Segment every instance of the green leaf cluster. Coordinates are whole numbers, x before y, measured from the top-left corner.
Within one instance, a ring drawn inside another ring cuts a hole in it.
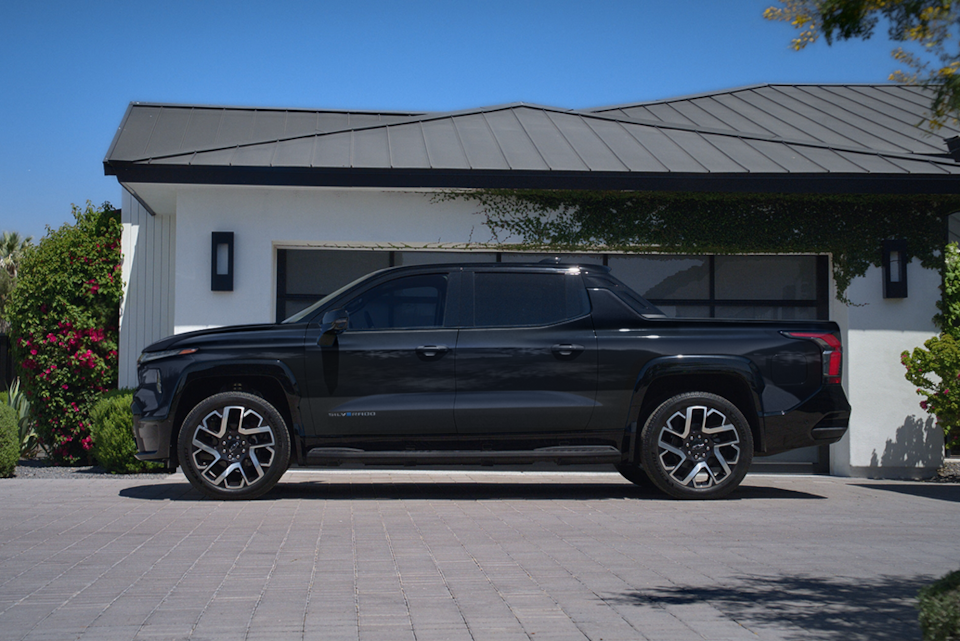
[[[88,461],[91,446],[89,412],[101,393],[116,387],[119,310],[122,294],[120,241],[122,229],[118,213],[108,202],[96,208],[89,201],[84,209],[74,206],[75,223],[48,230],[39,244],[25,248],[20,265],[17,284],[10,297],[6,312],[10,321],[14,355],[26,393],[31,402],[38,436],[55,463],[79,464]]]
[[[30,403],[22,386],[19,378],[15,378],[8,390],[0,398],[0,402],[11,407],[16,414],[17,420],[20,458],[29,458],[35,455],[40,447],[39,439],[34,427],[30,407]]]
[[[882,241],[891,238],[906,239],[910,253],[925,267],[939,269],[944,236],[944,216],[960,209],[960,198],[953,196],[737,194],[720,193],[486,189],[482,190],[449,192],[437,196],[439,200],[459,199],[477,201],[496,242],[516,248],[558,251],[586,251],[590,250],[692,254],[791,253],[832,253],[833,273],[840,301],[848,302],[845,293],[853,278],[864,275],[870,266],[880,266]]]
[[[901,362],[906,367],[905,378],[917,387],[917,393],[925,398],[920,403],[921,408],[936,417],[937,424],[943,429],[948,447],[960,446],[960,250],[955,242],[945,247],[941,300],[936,304],[940,311],[934,318],[934,322],[941,330],[940,334],[926,341],[923,346],[901,353]]]
[[[137,448],[132,431],[133,417],[131,409],[133,390],[125,389],[104,394],[94,406],[90,413],[92,444],[92,453],[95,460],[107,470],[114,474],[135,473],[162,468],[162,464],[154,462],[143,462],[136,459]]]
[[[8,478],[13,476],[20,452],[19,445],[16,414],[8,405],[0,404],[0,478]]]
[[[764,17],[769,20],[788,22],[801,31],[791,44],[794,49],[801,50],[823,36],[830,45],[836,40],[869,39],[882,19],[887,25],[889,39],[911,46],[912,52],[898,46],[892,52],[893,58],[907,67],[908,71],[896,70],[890,76],[890,80],[907,84],[918,84],[930,90],[933,96],[926,121],[930,129],[935,131],[949,122],[960,123],[960,55],[958,51],[958,25],[960,21],[960,5],[953,0],[780,0],[780,6],[771,6],[764,11]]]
[[[948,641],[960,639],[960,571],[954,571],[942,577],[932,584],[921,589],[918,595],[919,620],[923,635],[924,641]]]

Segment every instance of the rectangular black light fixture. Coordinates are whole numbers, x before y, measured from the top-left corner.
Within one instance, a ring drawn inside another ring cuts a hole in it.
[[[908,261],[906,240],[884,240],[882,246],[883,298],[907,298],[907,265]]]
[[[233,291],[234,287],[234,232],[212,232],[211,267],[211,291]]]

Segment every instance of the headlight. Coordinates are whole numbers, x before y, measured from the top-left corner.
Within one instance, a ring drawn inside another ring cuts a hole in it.
[[[142,353],[138,360],[138,366],[148,362],[168,357],[192,354],[198,351],[198,348],[177,348],[179,349],[167,350],[158,352]]]

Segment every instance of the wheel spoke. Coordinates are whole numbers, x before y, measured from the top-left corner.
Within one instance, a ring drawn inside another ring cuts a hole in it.
[[[658,439],[659,458],[665,472],[680,485],[697,489],[708,488],[723,482],[733,474],[731,466],[739,462],[740,442],[737,430],[724,413],[713,407],[701,405],[690,405],[670,416],[663,424]]]
[[[255,410],[239,405],[230,405],[210,412],[197,424],[191,441],[193,462],[202,479],[213,487],[230,490],[237,490],[257,484],[265,475],[276,455],[276,441],[272,426]]]

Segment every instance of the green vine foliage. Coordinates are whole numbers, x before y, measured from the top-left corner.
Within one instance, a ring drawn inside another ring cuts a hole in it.
[[[940,311],[933,319],[942,332],[928,340],[921,346],[901,353],[901,362],[906,367],[905,378],[917,387],[917,393],[924,398],[920,403],[921,408],[936,417],[937,424],[944,430],[947,447],[960,447],[960,250],[955,242],[945,248],[941,300],[936,304]]]
[[[846,291],[853,279],[864,274],[871,265],[880,266],[882,240],[893,238],[906,239],[910,253],[927,268],[940,268],[945,234],[944,216],[960,209],[960,197],[950,196],[736,194],[604,191],[566,191],[489,189],[445,192],[436,198],[440,200],[476,200],[496,242],[518,249],[561,251],[593,250],[690,254],[789,253],[831,253],[839,301],[848,302]]]
[[[75,224],[49,230],[39,244],[26,249],[20,266],[18,280],[7,307],[15,357],[31,406],[38,436],[53,460],[59,463],[76,464],[88,462],[92,443],[89,432],[89,412],[101,393],[116,386],[119,309],[122,292],[119,212],[107,202],[97,209],[88,202],[84,209],[74,206]]]

